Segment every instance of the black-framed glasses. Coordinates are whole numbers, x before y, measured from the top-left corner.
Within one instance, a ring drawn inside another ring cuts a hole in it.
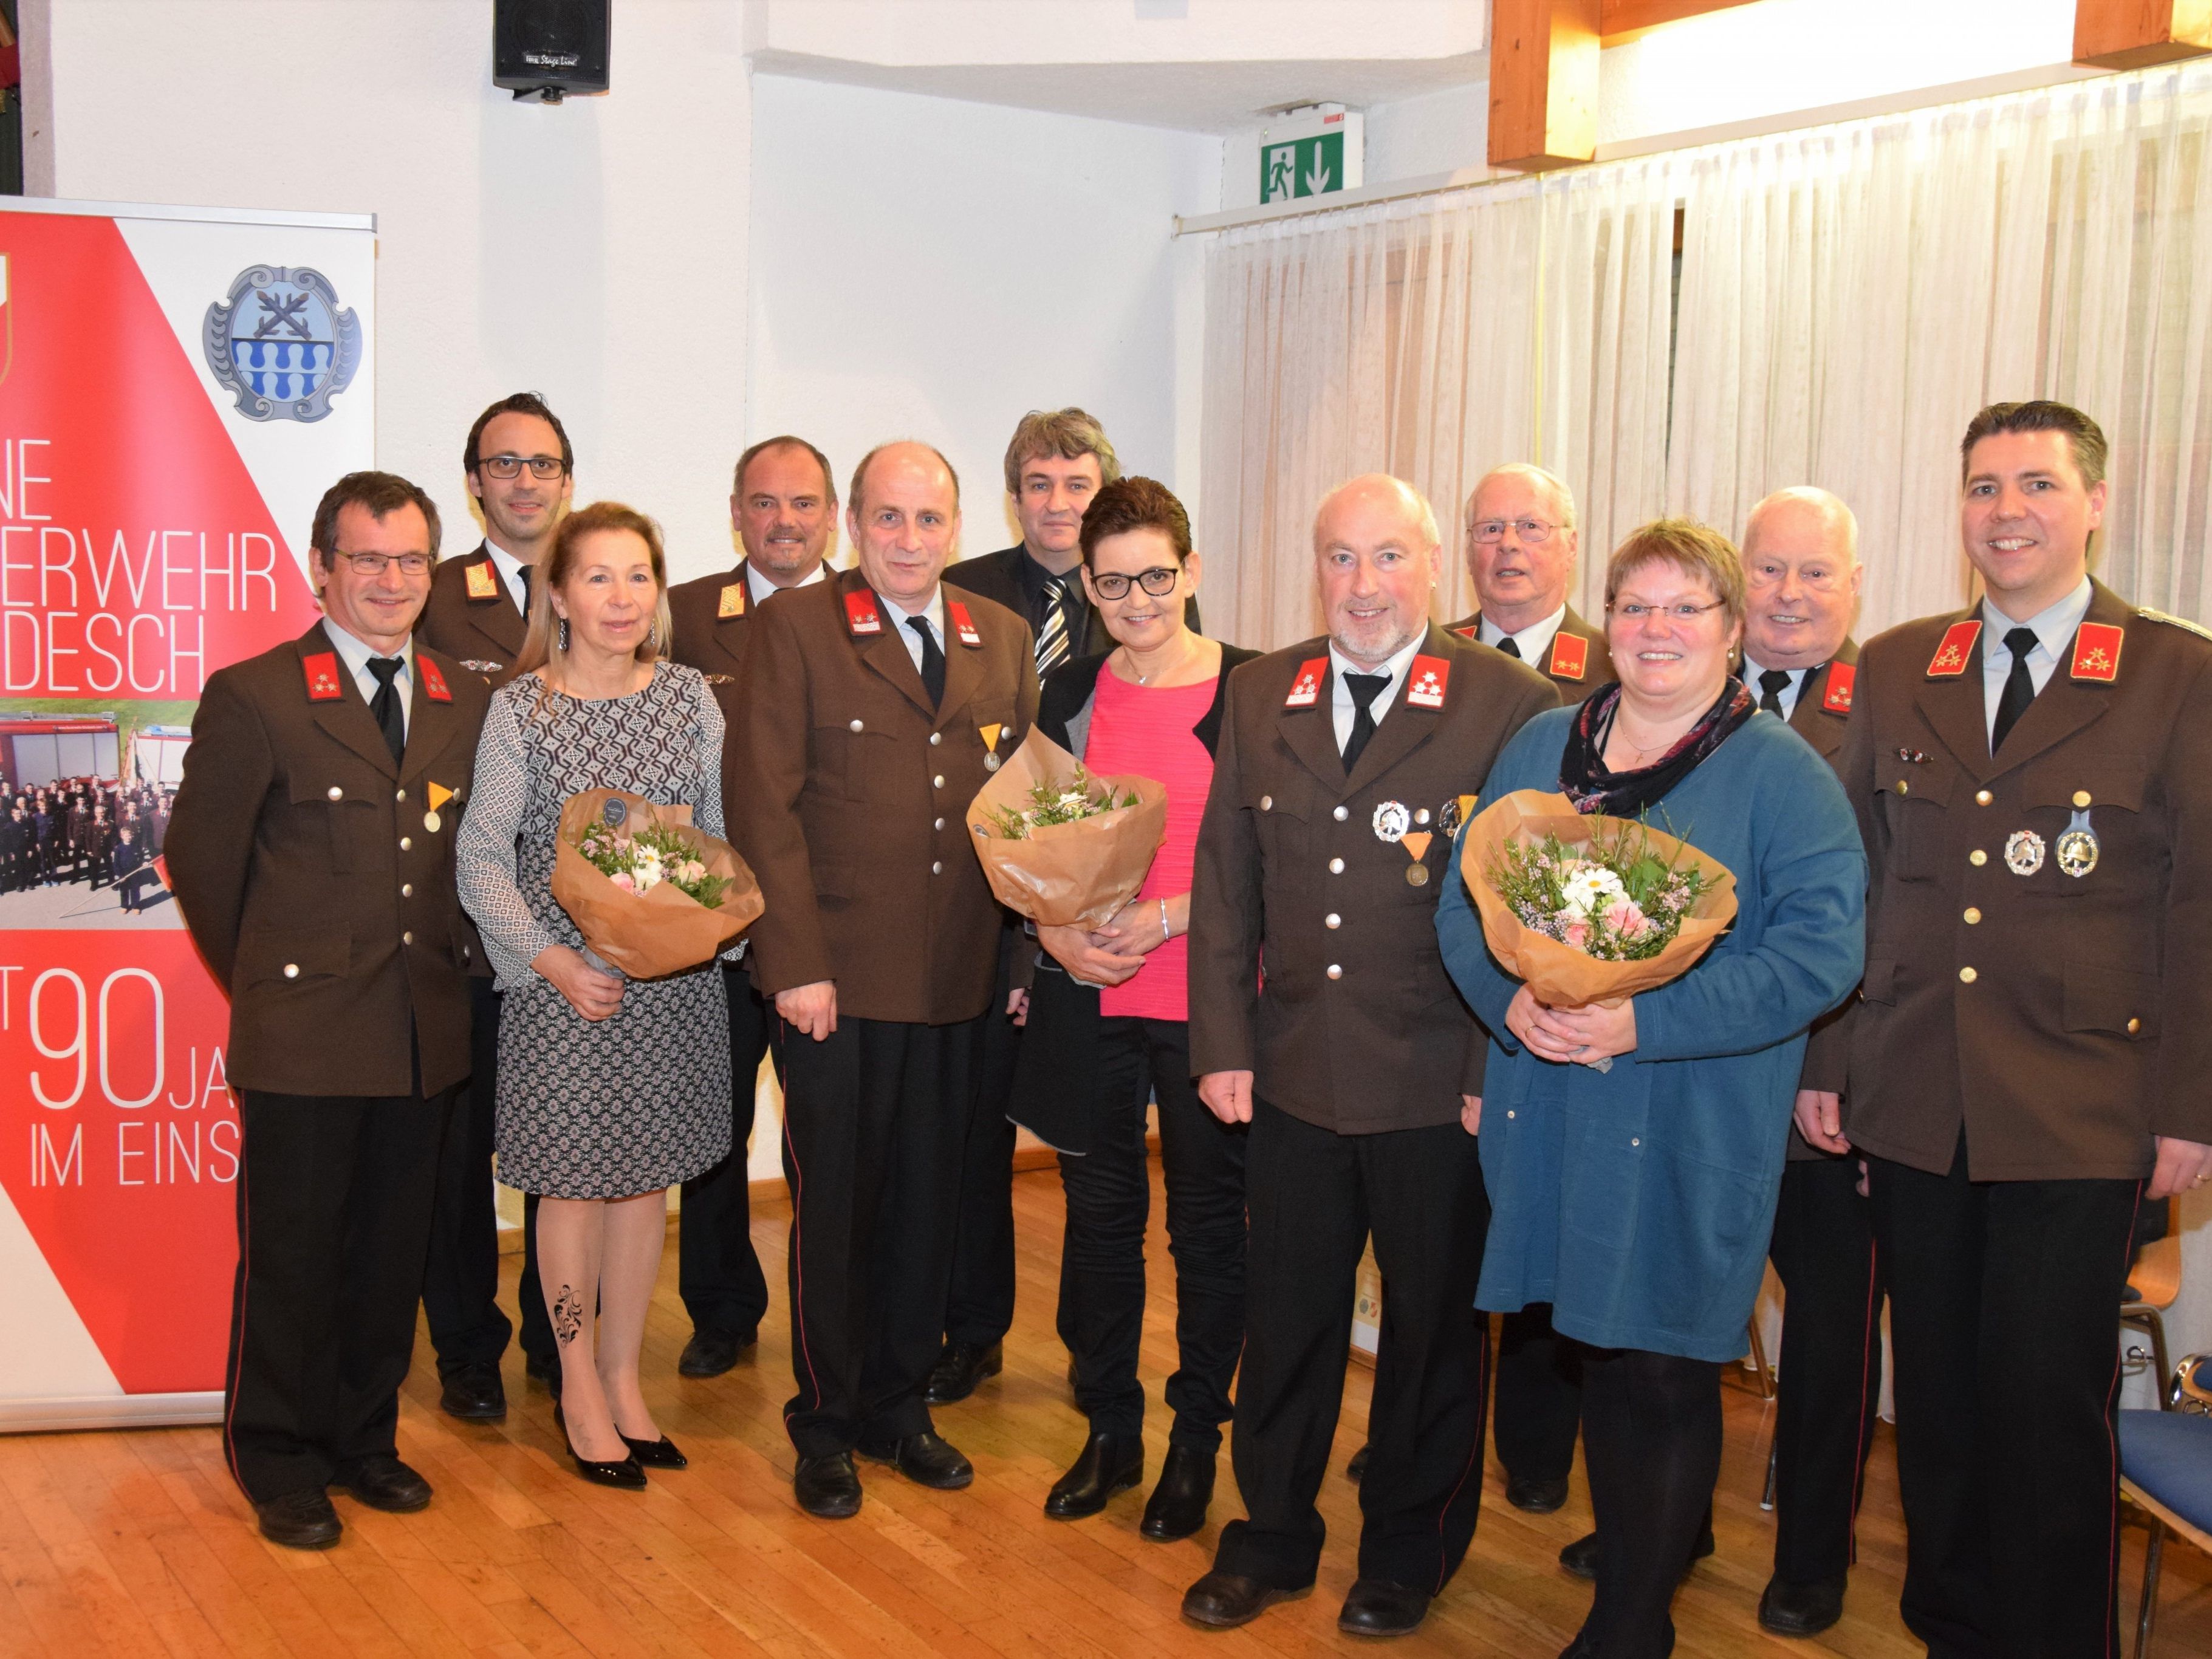
[[[478,465],[481,471],[491,477],[503,481],[517,478],[526,465],[534,478],[548,481],[559,478],[566,469],[558,456],[536,455],[525,457],[510,453],[479,457]]]
[[[1090,580],[1095,592],[1101,599],[1118,601],[1127,597],[1134,580],[1146,594],[1162,598],[1173,592],[1181,574],[1179,568],[1153,567],[1133,577],[1122,573],[1092,574]]]
[[[1492,544],[1501,542],[1508,527],[1514,529],[1519,541],[1525,545],[1538,545],[1547,540],[1557,526],[1530,516],[1516,520],[1488,519],[1474,521],[1470,526],[1471,535],[1479,544]]]
[[[434,562],[433,555],[414,552],[390,555],[374,552],[352,552],[338,551],[334,557],[344,560],[358,575],[372,579],[380,576],[387,565],[396,565],[405,576],[418,577],[427,573]]]
[[[1723,602],[1716,600],[1703,604],[1686,602],[1664,605],[1656,605],[1631,602],[1620,603],[1609,607],[1613,614],[1630,623],[1640,623],[1655,615],[1662,616],[1671,620],[1686,623],[1710,611],[1720,608]]]

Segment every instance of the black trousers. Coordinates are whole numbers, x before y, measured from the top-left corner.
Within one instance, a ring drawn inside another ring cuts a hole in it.
[[[2125,1281],[2141,1182],[2107,1180],[1974,1182],[1967,1178],[1964,1136],[1950,1172],[1940,1176],[1877,1158],[1869,1159],[1874,1226],[1891,1300],[1899,1483],[1909,1534],[1903,1621],[1941,1659],[2070,1659],[2116,1653],[2118,1310]]]
[[[1011,965],[1018,936],[1012,929],[1002,929],[993,1003],[983,1019],[978,1086],[963,1152],[958,1216],[945,1318],[945,1339],[982,1349],[1001,1340],[1011,1327],[1015,1305],[1015,1237],[1012,1206],[1012,1160],[1017,1139],[1015,1126],[1007,1115],[1022,1031],[1005,1013],[1011,987]]]
[[[1881,1381],[1881,1314],[1884,1292],[1869,1200],[1857,1193],[1858,1167],[1855,1157],[1790,1162],[1785,1167],[1769,1254],[1785,1291],[1776,1426],[1776,1577],[1801,1586],[1843,1579],[1856,1559],[1855,1524],[1878,1407]]]
[[[1224,1528],[1215,1567],[1289,1589],[1314,1582],[1326,1530],[1314,1501],[1325,1478],[1341,1400],[1358,1261],[1370,1234],[1386,1286],[1370,1419],[1368,1468],[1362,1482],[1358,1573],[1437,1594],[1457,1567],[1474,1534],[1480,1504],[1488,1360],[1487,1320],[1473,1307],[1489,1216],[1475,1142],[1457,1123],[1392,1133],[1340,1136],[1255,1099],[1246,1152],[1248,1201],[1247,1336],[1234,1413],[1233,1466],[1249,1517]]]
[[[723,964],[732,1065],[732,1151],[720,1164],[683,1184],[679,1223],[679,1292],[696,1329],[744,1340],[751,1339],[768,1307],[768,1287],[750,1236],[748,1145],[753,1125],[759,1066],[769,1048],[769,1010],[741,965]]]
[[[497,1365],[514,1331],[498,1304],[498,1244],[493,1179],[494,1132],[501,994],[488,975],[470,979],[471,1009],[471,1077],[457,1095],[440,1155],[422,1300],[441,1377],[478,1365]]]
[[[775,1040],[782,1054],[785,1083],[784,1161],[794,1206],[788,1264],[797,1393],[785,1408],[786,1427],[802,1457],[848,1450],[860,1441],[908,1437],[933,1427],[922,1390],[939,1351],[958,1202],[960,1158],[975,1092],[982,1019],[937,1027],[840,1017],[836,1032],[818,1043],[778,1018]]]
[[[1110,1113],[1086,1155],[1060,1155],[1066,1209],[1057,1327],[1076,1368],[1076,1399],[1095,1432],[1139,1434],[1146,1403],[1137,1370],[1146,1303],[1145,1249],[1151,1188],[1146,1138],[1146,1107],[1157,1091],[1170,1251],[1175,1264],[1178,1365],[1164,1388],[1176,1439],[1214,1451],[1232,1412],[1231,1391],[1244,1338],[1245,1130],[1223,1124],[1200,1101],[1190,1079],[1187,1022],[1109,1017],[1100,1021],[1100,1090]]]
[[[1673,1650],[1674,1636],[1669,1611],[1674,1593],[1707,1517],[1720,1465],[1723,1431],[1718,1364],[1638,1350],[1584,1347],[1583,1431],[1585,1460],[1597,1534],[1604,1540],[1592,1609],[1585,1626],[1594,1659],[1662,1659]]]
[[[239,1250],[228,1354],[223,1444],[239,1486],[256,1503],[324,1486],[355,1460],[394,1453],[398,1390],[410,1366],[439,1155],[454,1091],[429,1097],[298,1097],[241,1090],[242,1165],[238,1182]]]
[[[1498,1458],[1510,1477],[1528,1481],[1565,1480],[1571,1474],[1582,1409],[1582,1345],[1554,1333],[1549,1304],[1534,1304],[1502,1316],[1496,1363],[1493,1437]]]

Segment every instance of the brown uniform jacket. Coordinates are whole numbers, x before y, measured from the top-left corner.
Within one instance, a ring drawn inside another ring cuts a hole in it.
[[[836,981],[839,1015],[916,1024],[948,1024],[980,1016],[990,1002],[1002,918],[969,839],[967,808],[987,779],[986,754],[1012,755],[1035,718],[1038,693],[1029,628],[1021,618],[982,598],[945,589],[946,679],[942,707],[934,713],[898,629],[901,613],[872,595],[857,570],[787,593],[757,611],[738,676],[729,741],[736,757],[725,810],[737,847],[758,877],[768,908],[750,934],[755,982],[764,996],[818,981]],[[848,595],[874,602],[881,632],[855,635],[850,628]],[[977,640],[964,641],[951,607],[963,605]],[[995,750],[987,750],[984,726],[997,726]]]
[[[1602,629],[1594,629],[1569,605],[1543,665],[1533,665],[1557,686],[1563,706],[1582,702],[1617,678]],[[1446,626],[1446,631],[1468,640],[1477,640],[1482,618],[1480,611]],[[1569,641],[1585,641],[1579,660],[1571,645],[1561,647],[1562,635]]]
[[[2199,630],[2137,611],[2096,583],[2082,631],[1993,760],[1989,752],[1982,664],[1987,627],[1969,645],[1950,629],[1980,619],[1980,608],[1903,624],[1866,646],[1838,772],[1859,815],[1871,869],[1863,1001],[1853,1015],[1844,1128],[1858,1149],[1933,1173],[1949,1170],[1964,1121],[1972,1179],[2139,1178],[2153,1167],[2154,1134],[2212,1143],[2212,646]],[[2077,875],[2061,868],[2059,840],[2084,816],[2095,839],[2094,866]],[[2118,630],[2122,648],[2107,653],[2100,629]]]
[[[720,675],[733,680],[740,667],[748,629],[757,611],[749,586],[749,560],[741,559],[733,570],[714,574],[670,587],[667,597],[674,634],[671,656],[710,677]],[[709,684],[720,685],[728,683],[710,678]],[[726,700],[724,709],[726,718],[731,711]]]
[[[1328,640],[1313,640],[1246,664],[1231,676],[1211,793],[1199,836],[1193,891],[1189,966],[1190,1060],[1194,1074],[1251,1069],[1255,1094],[1294,1116],[1343,1134],[1435,1126],[1456,1120],[1462,1094],[1480,1094],[1487,1039],[1447,976],[1434,925],[1437,899],[1453,874],[1445,809],[1479,792],[1496,756],[1526,720],[1559,703],[1557,690],[1530,666],[1431,626],[1419,652],[1448,665],[1440,707],[1422,707],[1420,657],[1347,777],[1334,733]],[[1385,808],[1402,810],[1409,833],[1427,844],[1382,839]],[[1319,664],[1308,702],[1305,669]]]
[[[356,684],[319,623],[301,637],[212,675],[202,696],[165,846],[172,884],[192,938],[232,1004],[228,1074],[240,1087],[300,1096],[405,1097],[415,1091],[409,1034],[420,1054],[420,1087],[429,1095],[460,1082],[471,1070],[468,941],[455,892],[453,850],[489,695],[480,679],[417,641],[404,760],[396,763]],[[431,783],[441,787],[438,829],[427,827]]]
[[[458,560],[441,561],[434,574],[430,596],[416,626],[416,639],[452,659],[495,690],[512,679],[526,632],[526,621],[485,546]],[[491,580],[477,575],[472,592],[470,572],[479,568],[488,569]]]

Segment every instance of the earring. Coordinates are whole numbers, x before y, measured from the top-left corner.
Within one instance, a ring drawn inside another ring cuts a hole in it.
[[[658,651],[658,625],[657,618],[649,626],[646,643],[647,650]]]
[[[559,629],[558,649],[564,655],[568,653],[570,647],[570,634],[568,619],[562,616],[559,620]]]

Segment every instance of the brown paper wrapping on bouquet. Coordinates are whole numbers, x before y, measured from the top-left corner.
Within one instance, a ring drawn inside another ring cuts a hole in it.
[[[1687,842],[1644,825],[1652,850],[1664,857],[1680,851],[1680,864],[1701,869],[1709,880],[1672,941],[1656,957],[1618,962],[1596,960],[1523,924],[1494,889],[1486,873],[1510,842],[1538,843],[1551,835],[1570,848],[1587,845],[1600,831],[1610,837],[1636,821],[1577,812],[1565,794],[1523,790],[1507,794],[1480,812],[1467,830],[1461,857],[1461,873],[1480,917],[1487,945],[1504,971],[1526,983],[1539,1000],[1553,1008],[1573,1009],[1600,1002],[1616,1006],[1626,997],[1666,984],[1686,973],[1729,927],[1738,911],[1733,872]]]
[[[689,805],[662,805],[626,791],[604,788],[580,793],[564,803],[558,823],[551,890],[594,953],[632,978],[654,980],[712,960],[764,912],[764,900],[755,875],[728,843],[693,827]],[[626,822],[611,827],[625,832],[653,824],[675,831],[711,873],[728,878],[720,906],[708,909],[665,880],[643,894],[624,892],[578,851],[575,843],[592,823],[603,823],[608,800],[620,800],[626,809]]]
[[[1041,926],[1100,927],[1138,894],[1164,836],[1167,799],[1164,784],[1141,776],[1092,777],[1119,797],[1134,792],[1139,802],[1073,823],[1035,829],[1021,841],[1001,838],[993,827],[992,809],[1019,811],[1031,805],[1029,791],[1042,781],[1070,780],[1080,763],[1033,726],[1021,744],[978,793],[967,813],[971,839],[993,893],[1004,905]]]

